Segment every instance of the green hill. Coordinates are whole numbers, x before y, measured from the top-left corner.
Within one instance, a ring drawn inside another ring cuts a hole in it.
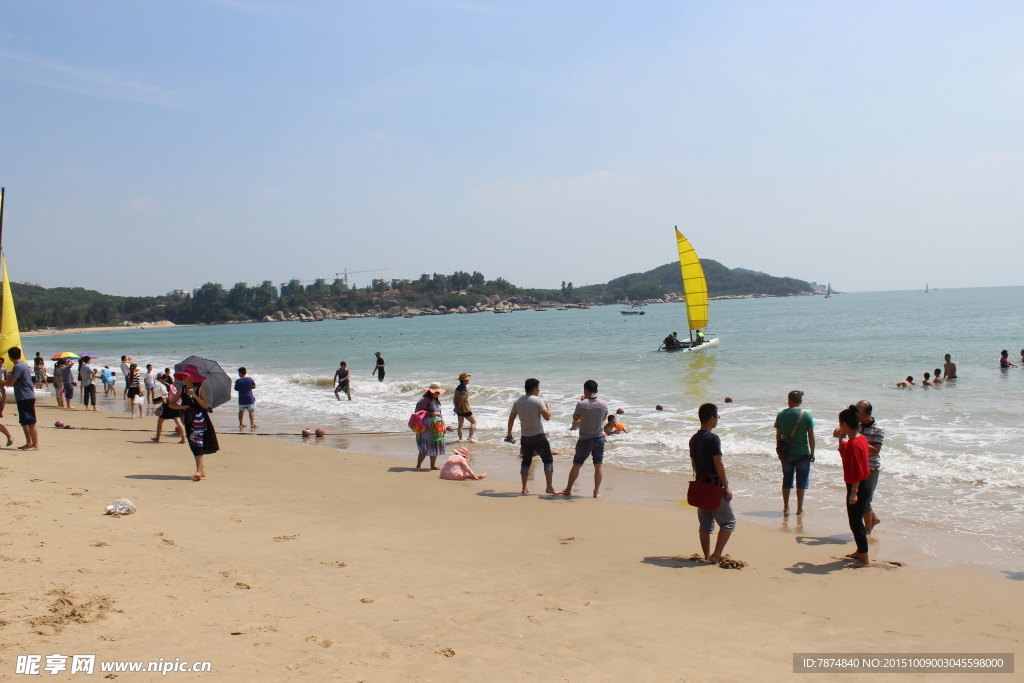
[[[809,282],[787,277],[777,277],[740,268],[730,269],[715,260],[700,259],[708,282],[709,296],[733,296],[756,295],[787,296],[815,291]],[[657,298],[665,292],[682,292],[682,285],[679,262],[675,261],[642,273],[634,273],[616,278],[603,285],[593,285],[577,288],[578,293],[591,295],[603,293],[605,298],[632,299]]]

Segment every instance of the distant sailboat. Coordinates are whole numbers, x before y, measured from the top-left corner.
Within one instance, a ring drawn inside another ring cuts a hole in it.
[[[831,286],[830,283],[827,286],[827,291],[825,297],[826,298],[831,298],[832,294]]]
[[[926,283],[924,292],[927,294],[928,292],[929,294],[929,285],[930,284]]]
[[[689,351],[702,350],[719,344],[719,338],[706,340],[702,331],[708,325],[709,303],[706,279],[699,258],[687,239],[675,228],[687,317],[691,339],[678,341],[678,346],[661,346],[664,351]],[[693,332],[697,333],[694,339]]]

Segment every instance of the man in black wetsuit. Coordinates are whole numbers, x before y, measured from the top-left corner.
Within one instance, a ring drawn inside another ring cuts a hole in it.
[[[375,351],[376,361],[375,367],[371,374],[376,374],[379,382],[384,382],[385,372],[384,368],[385,366],[385,360],[381,357],[381,353]]]
[[[673,332],[663,340],[663,344],[666,349],[670,349],[679,347],[681,345],[677,337],[677,333]]]

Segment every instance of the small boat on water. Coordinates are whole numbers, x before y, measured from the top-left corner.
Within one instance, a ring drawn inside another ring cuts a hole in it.
[[[318,318],[303,318],[305,319],[300,319],[300,322],[321,322],[325,319],[321,318],[317,319]]]
[[[537,307],[539,308],[535,308],[532,310],[539,312],[544,312],[548,309]]]
[[[823,297],[827,299],[832,297],[832,292],[830,282],[827,286],[827,291],[825,297]]]
[[[646,311],[640,310],[642,305],[643,304],[631,304],[630,307],[631,308],[620,310],[621,315],[644,315]]]
[[[415,317],[415,316],[408,314],[403,314],[402,317],[405,318],[411,318]]]
[[[708,349],[719,345],[719,338],[706,339],[703,330],[708,325],[709,303],[706,279],[699,258],[687,239],[675,229],[690,336],[689,340],[677,340],[674,332],[666,338],[659,349],[670,352],[681,351],[689,352]]]
[[[925,290],[924,290],[926,294],[929,293],[930,290],[929,285],[927,282],[925,285]]]
[[[555,309],[559,311],[563,311],[568,310],[567,308],[563,307],[559,307]]]
[[[582,310],[588,310],[591,308],[587,305],[581,305],[578,307]]]

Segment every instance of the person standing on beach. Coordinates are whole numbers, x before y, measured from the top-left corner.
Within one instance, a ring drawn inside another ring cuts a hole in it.
[[[91,402],[93,412],[97,411],[96,402],[96,392],[95,379],[96,373],[91,366],[89,357],[85,357],[79,368],[79,380],[81,383],[84,407],[88,411]]]
[[[134,413],[135,406],[138,405],[140,418],[144,417],[143,411],[142,386],[141,374],[136,363],[131,363],[126,378],[126,390],[125,395],[131,414],[133,420],[135,416]],[[140,400],[136,402],[137,397]]]
[[[858,549],[848,556],[854,560],[850,567],[865,567],[869,565],[867,533],[864,522],[865,510],[865,501],[868,496],[865,484],[870,479],[869,456],[869,446],[865,437],[860,433],[859,412],[857,408],[851,405],[839,414],[839,430],[841,434],[839,446],[847,492],[846,503],[850,527]]]
[[[171,401],[172,408],[181,408],[184,413],[188,444],[195,458],[196,471],[192,480],[199,481],[206,476],[204,465],[204,456],[219,451],[219,445],[215,429],[208,412],[210,407],[205,388],[202,384],[206,378],[200,374],[195,366],[188,365],[181,372],[174,373],[173,378],[183,383],[183,387]]]
[[[36,352],[33,368],[36,389],[46,389],[46,383],[45,362],[40,352]]]
[[[14,366],[4,384],[9,387],[13,387],[19,415],[19,422],[22,426],[27,443],[18,449],[22,450],[39,450],[39,445],[36,422],[35,403],[36,396],[33,386],[32,372],[28,365],[21,360],[22,356],[20,347],[11,347],[8,352],[8,357],[14,362]],[[7,446],[14,442],[9,438]]]
[[[186,435],[182,420],[182,409],[171,406],[179,389],[174,384],[172,375],[168,372],[159,376],[158,380],[164,387],[166,396],[163,400],[163,405],[159,409],[157,416],[158,420],[155,437],[150,440],[156,443],[160,443],[164,422],[168,420],[173,421],[175,425],[175,431],[180,437],[180,444],[186,444]]]
[[[65,404],[64,392],[62,374],[62,370],[64,363],[64,359],[60,359],[55,362],[53,370],[53,385],[54,391],[59,408],[63,408]]]
[[[110,371],[109,366],[105,366],[100,372],[100,379],[104,389],[104,394],[105,398],[114,392],[114,382],[113,373]]]
[[[381,352],[375,352],[375,367],[371,374],[371,375],[376,374],[379,382],[384,382],[385,372],[384,368],[386,364],[384,360],[381,356]]]
[[[342,361],[334,376],[335,387],[334,394],[340,402],[340,395],[343,391],[347,396],[349,401],[352,401],[350,381],[350,373],[347,367],[347,363]]]
[[[145,402],[147,406],[150,405],[155,397],[156,382],[152,364],[146,364],[146,371],[143,376],[143,384],[145,391]]]
[[[689,451],[695,480],[699,480],[704,474],[710,474],[714,484],[724,490],[719,505],[713,512],[698,507],[699,537],[705,562],[716,563],[721,561],[725,547],[735,528],[736,520],[731,503],[733,496],[728,480],[726,469],[723,462],[720,437],[712,432],[718,423],[718,413],[716,404],[707,403],[700,406],[698,410],[700,429],[689,439]],[[717,521],[719,529],[714,551],[712,553],[710,542]]]
[[[884,430],[878,426],[874,417],[872,404],[866,400],[861,400],[855,406],[858,411],[859,432],[864,436],[868,443],[869,449],[868,460],[870,475],[862,484],[861,489],[864,506],[864,523],[867,535],[871,535],[873,528],[882,521],[873,510],[873,498],[877,485],[880,473],[880,451],[885,437]],[[842,437],[841,429],[837,428],[833,433],[833,437],[838,439]]]
[[[468,442],[475,443],[474,436],[477,422],[470,407],[468,397],[468,385],[469,379],[473,376],[463,371],[458,377],[459,383],[454,392],[453,400],[455,412],[458,418],[457,432],[459,441],[462,441],[464,422],[468,421],[469,425]]]
[[[243,417],[248,411],[250,426],[251,430],[257,428],[254,419],[254,414],[256,410],[254,391],[256,384],[255,380],[247,376],[247,369],[241,366],[238,370],[239,377],[234,384],[234,389],[238,396],[239,411],[238,416],[240,430],[244,427]]]
[[[945,361],[943,369],[943,373],[946,380],[955,379],[957,378],[957,371],[956,364],[951,361],[951,356],[947,353],[944,357]]]
[[[607,403],[597,398],[598,384],[593,380],[587,380],[583,386],[583,398],[578,402],[573,415],[573,426],[578,426],[578,436],[573,463],[565,489],[558,494],[568,497],[572,496],[572,488],[588,458],[592,458],[594,465],[594,498],[600,498],[599,490],[603,477],[603,463],[606,439],[603,428],[608,409]]]
[[[125,379],[125,388],[123,392],[123,397],[127,397],[128,387],[128,383],[129,373],[131,365],[128,360],[128,356],[122,355],[121,359],[120,368],[122,375]]]
[[[439,396],[447,392],[437,383],[432,383],[425,391],[415,407],[415,413],[425,413],[422,423],[423,429],[416,433],[417,448],[418,452],[416,469],[420,471],[425,458],[430,457],[430,470],[438,470],[436,463],[438,455],[445,455],[445,429]]]
[[[75,376],[76,375],[72,360],[69,358],[64,360],[60,370],[64,393],[66,409],[74,410],[73,404],[74,388],[77,384]]]
[[[553,473],[553,458],[551,449],[544,430],[543,422],[551,419],[551,405],[539,398],[540,388],[539,380],[531,378],[525,381],[525,395],[515,401],[508,419],[506,441],[512,441],[512,432],[517,416],[520,421],[521,432],[520,449],[522,461],[521,467],[522,495],[529,495],[527,482],[530,468],[534,455],[539,455],[543,463],[546,481],[546,493],[555,494],[552,483]]]
[[[814,462],[815,440],[813,431],[814,423],[812,415],[801,408],[804,392],[799,390],[795,390],[788,393],[788,408],[778,413],[774,425],[776,433],[777,452],[783,470],[782,496],[784,503],[783,514],[789,514],[789,501],[795,473],[797,493],[797,516],[805,513],[803,505],[805,491],[808,487],[810,466]]]

